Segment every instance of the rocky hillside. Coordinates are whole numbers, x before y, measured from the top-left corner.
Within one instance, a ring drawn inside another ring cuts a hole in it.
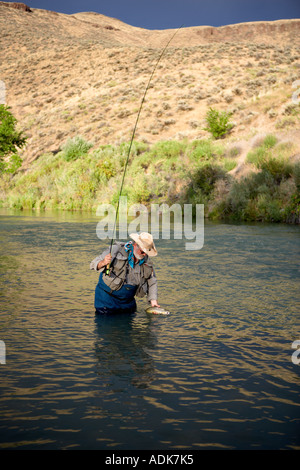
[[[92,12],[69,15],[27,7],[23,4],[0,2],[1,59],[0,68],[0,80],[5,83],[6,100],[28,137],[28,144],[23,154],[25,167],[44,153],[57,152],[68,137],[81,136],[97,145],[111,143],[115,144],[130,140],[140,102],[154,65],[162,49],[173,34],[174,30],[150,31],[128,25],[116,19]],[[291,140],[300,147],[299,114],[292,100],[293,92],[295,101],[300,73],[299,32],[300,20],[282,20],[273,22],[260,22],[231,25],[218,28],[203,26],[184,28],[179,30],[160,63],[148,92],[135,138],[151,143],[167,139],[198,139],[209,135],[203,130],[205,114],[210,106],[233,112],[234,128],[228,139],[228,144],[239,142],[242,157],[253,144],[253,140],[262,134],[275,133],[280,140]]]

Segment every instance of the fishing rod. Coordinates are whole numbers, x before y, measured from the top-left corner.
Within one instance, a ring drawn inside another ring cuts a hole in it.
[[[130,143],[125,164],[123,174],[119,195],[114,225],[113,231],[113,235],[111,240],[110,249],[110,253],[111,255],[114,238],[114,236],[116,229],[116,224],[118,216],[121,196],[123,188],[125,177],[130,155],[133,142],[139,119],[145,99],[148,90],[152,79],[159,63],[169,45],[174,38],[177,33],[184,25],[181,25],[175,32],[170,39],[162,51],[155,65],[151,74],[144,93],[137,116]],[[108,264],[106,267],[106,274],[109,274],[109,269],[110,265]]]

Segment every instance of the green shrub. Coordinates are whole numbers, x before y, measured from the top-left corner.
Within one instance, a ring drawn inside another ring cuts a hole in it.
[[[14,154],[10,157],[9,161],[4,164],[3,160],[2,163],[0,160],[0,172],[1,174],[1,169],[6,172],[14,174],[22,164],[22,160],[20,156],[18,154]]]
[[[278,141],[277,137],[271,134],[270,134],[268,135],[267,135],[263,141],[262,147],[267,148],[267,149],[272,148],[276,145]]]
[[[224,167],[227,172],[233,170],[237,165],[237,161],[232,159],[224,159],[223,162]]]
[[[283,217],[283,213],[281,211],[281,205],[279,200],[274,198],[272,194],[259,194],[257,198],[257,205],[256,209],[255,220],[258,220],[266,222],[281,222]],[[253,220],[253,216],[250,220]]]
[[[188,153],[191,158],[197,160],[209,160],[213,158],[214,156],[214,151],[212,143],[210,140],[202,139],[204,140],[196,140],[191,143],[188,150]]]
[[[232,216],[237,219],[243,219],[242,215],[244,210],[245,209],[250,198],[250,189],[245,181],[235,181],[231,187],[229,194],[226,201],[225,214]]]
[[[93,145],[92,143],[87,141],[81,137],[77,136],[73,138],[69,138],[66,142],[61,148],[63,156],[67,161],[75,160],[80,157],[86,154]]]
[[[274,135],[270,134],[265,137],[261,144],[256,148],[248,153],[246,162],[254,164],[254,165],[259,168],[261,163],[267,158],[267,157],[272,155],[271,150],[277,144],[278,140]]]
[[[220,138],[230,131],[233,127],[233,124],[229,122],[230,116],[231,118],[232,113],[228,113],[224,111],[220,112],[215,109],[210,108],[206,115],[206,119],[207,127],[204,129],[212,134],[212,136],[216,139]]]
[[[298,193],[293,195],[288,205],[285,209],[285,222],[295,224],[295,223],[299,224],[300,222],[300,194]]]
[[[102,175],[104,177],[104,181],[108,181],[111,178],[116,175],[116,170],[115,166],[112,161],[107,159],[108,160],[100,160],[98,164],[97,165],[97,172],[95,172],[95,175],[98,175],[99,182],[102,178],[101,177]]]
[[[10,111],[11,108],[5,105],[0,104],[0,173],[4,172],[15,173],[17,169],[21,166],[22,161],[18,154],[18,149],[22,148],[26,143],[27,138],[23,135],[22,131],[19,131],[16,129],[17,121]]]
[[[131,168],[132,170],[137,172],[141,171],[141,168],[145,170],[149,168],[152,162],[152,157],[150,153],[151,152],[145,152],[133,159],[131,166]]]
[[[150,152],[151,154],[152,155],[159,158],[163,158],[167,157],[169,158],[173,157],[177,157],[182,153],[185,151],[186,145],[184,142],[182,142],[170,140],[171,141],[164,141],[158,142],[154,144]]]
[[[190,160],[197,163],[201,165],[205,162],[214,161],[224,156],[225,153],[224,146],[209,139],[202,139],[200,140],[194,140],[187,146],[186,153]]]
[[[249,152],[246,159],[247,163],[250,163],[258,167],[258,166],[265,157],[266,155],[266,149],[263,147],[259,147]]]
[[[127,201],[128,207],[133,204],[144,204],[148,202],[151,198],[151,194],[149,190],[146,178],[142,176],[134,185],[126,184],[123,189],[122,196],[127,196]],[[111,201],[112,204],[117,205],[119,198],[120,192],[119,187],[112,196]]]
[[[271,158],[265,158],[258,164],[258,168],[259,168],[264,172],[268,172],[273,178],[278,185],[283,179],[286,179],[292,176],[293,170],[291,163],[284,159],[280,158],[269,157]]]
[[[298,162],[294,165],[293,172],[293,176],[297,190],[297,191],[300,195],[300,162]]]
[[[131,147],[130,152],[130,156],[133,157],[139,155],[148,150],[148,146],[146,143],[142,142],[133,141]],[[119,151],[120,155],[125,156],[127,159],[129,149],[130,147],[130,142],[124,142],[119,145]]]
[[[295,221],[299,215],[299,208],[297,196],[291,194],[295,189],[295,184],[293,178],[291,178],[292,170],[292,165],[284,160],[272,159],[266,159],[262,166],[262,170],[258,173],[252,173],[238,181],[234,181],[227,196],[225,206],[224,213],[231,218],[238,220],[251,221],[278,222]]]
[[[220,179],[226,178],[226,170],[221,166],[216,164],[206,163],[196,169],[190,177],[191,181],[187,191],[186,199],[192,203],[198,203],[207,204],[211,197],[216,183]]]

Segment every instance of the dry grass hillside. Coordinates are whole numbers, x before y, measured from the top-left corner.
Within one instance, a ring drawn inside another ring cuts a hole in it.
[[[154,65],[162,49],[173,34],[172,30],[150,31],[128,25],[120,21],[92,12],[69,15],[43,10],[26,8],[19,4],[0,3],[1,56],[0,77],[6,88],[6,101],[28,137],[28,143],[23,155],[25,166],[46,152],[56,152],[68,137],[80,136],[97,144],[118,143],[130,140],[141,99]],[[300,79],[299,27],[300,20],[282,20],[273,22],[246,23],[215,28],[208,26],[182,28],[177,34],[164,55],[155,74],[144,105],[135,139],[151,143],[167,139],[198,139],[209,135],[203,128],[205,115],[209,107],[233,112],[234,129],[227,138],[226,144],[240,147],[238,172],[248,150],[262,134],[274,133],[279,139],[292,141],[296,146],[295,159],[300,151],[299,115],[293,111],[292,96],[296,80]]]

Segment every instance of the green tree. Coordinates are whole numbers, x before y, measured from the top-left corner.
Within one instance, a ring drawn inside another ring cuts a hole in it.
[[[221,137],[232,129],[233,124],[229,122],[230,116],[231,118],[232,113],[228,113],[224,111],[220,112],[215,109],[210,108],[206,115],[206,120],[207,126],[205,130],[209,131],[216,140]]]
[[[22,131],[18,131],[16,128],[17,121],[10,111],[11,107],[1,104],[0,105],[0,173],[4,172],[8,172],[13,173],[21,166],[22,161],[18,153],[18,149],[22,148],[26,143],[27,138],[24,136]]]

